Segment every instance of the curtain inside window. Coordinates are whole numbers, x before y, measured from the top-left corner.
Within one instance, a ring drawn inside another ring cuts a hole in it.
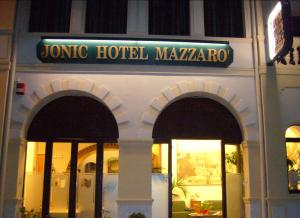
[[[189,4],[189,0],[149,0],[149,34],[166,35],[190,35],[190,27]]]
[[[32,0],[31,3],[30,21],[29,26],[29,31],[32,32],[69,32],[70,17],[72,0]]]
[[[231,37],[244,37],[243,16],[243,5],[242,0],[204,0],[204,11],[205,35],[208,36]]]
[[[127,16],[128,0],[87,0],[86,17],[86,33],[114,33],[125,34],[127,27]]]

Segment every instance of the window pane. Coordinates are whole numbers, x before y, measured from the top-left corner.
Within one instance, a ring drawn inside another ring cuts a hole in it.
[[[226,1],[214,0],[204,0],[204,12],[205,34],[207,36],[230,37],[244,37],[243,12],[243,5],[242,0],[230,0]]]
[[[189,4],[189,0],[163,0],[165,1],[157,0],[149,0],[149,34],[164,35],[190,35],[190,25]]]
[[[292,126],[290,127],[286,130],[285,137],[288,138],[299,138],[300,141],[300,126]]]
[[[227,145],[226,143],[225,148],[225,158],[226,180],[226,189],[227,211],[227,218],[245,217],[243,215],[243,188],[242,181],[241,156],[239,146],[240,145]]]
[[[125,34],[127,27],[127,9],[128,5],[127,0],[87,0],[86,17],[86,33],[114,33]]]
[[[69,32],[70,17],[71,9],[71,4],[72,0],[31,0],[31,7],[30,18],[29,31],[32,32]]]
[[[168,144],[153,144],[152,149],[152,173],[153,171],[152,178],[152,196],[153,200],[152,211],[152,217],[167,218],[168,218]]]
[[[221,149],[221,140],[172,140],[172,176],[173,174],[172,183],[172,201],[173,205],[172,210],[173,218],[180,212],[184,212],[178,208],[191,207],[196,213],[212,215],[222,215],[222,172]]]
[[[299,137],[299,142],[287,142],[286,145],[287,157],[288,177],[288,186],[289,190],[291,193],[296,192],[300,192],[300,139]]]
[[[102,210],[103,216],[104,217],[117,217],[117,203],[118,183],[119,161],[119,147],[117,143],[104,143],[103,167],[103,192],[102,190],[103,196],[103,201],[102,205],[103,211]]]
[[[78,146],[77,174],[77,207],[76,209],[77,213],[77,217],[94,217],[95,199],[95,184],[96,162],[96,143],[79,143]]]
[[[225,145],[225,168],[227,173],[240,173],[241,169],[240,163],[241,161],[240,153],[239,149],[240,150],[238,145]]]
[[[40,213],[41,212],[43,192],[44,169],[45,157],[45,149],[46,143],[42,142],[28,142],[27,144],[26,163],[25,174],[24,197],[24,207],[28,210],[32,209],[36,212]]]
[[[51,179],[50,198],[50,213],[51,217],[68,217],[68,208],[69,196],[70,174],[71,148],[71,143],[53,142],[52,165]]]
[[[153,144],[152,149],[152,171],[153,173],[157,173],[168,174],[168,144]]]

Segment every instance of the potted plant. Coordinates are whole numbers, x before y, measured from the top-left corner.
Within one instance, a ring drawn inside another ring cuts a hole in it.
[[[24,206],[19,209],[19,210],[21,214],[21,218],[41,218],[41,213],[33,210],[34,209],[28,210],[26,210],[26,209]]]
[[[211,210],[213,208],[213,204],[211,202],[207,201],[203,201],[201,204],[201,213],[206,214],[208,214],[209,210]]]

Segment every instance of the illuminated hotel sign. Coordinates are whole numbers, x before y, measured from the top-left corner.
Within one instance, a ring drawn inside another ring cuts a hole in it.
[[[140,40],[132,39],[128,40],[118,39],[68,39],[44,38],[37,44],[37,56],[43,63],[64,63],[87,64],[130,64],[153,65],[170,65],[193,66],[220,67],[228,67],[233,61],[233,49],[230,47],[228,42],[201,42],[179,41],[168,41]]]
[[[290,24],[290,5],[288,0],[280,0],[276,5],[270,14],[268,20],[268,30],[269,52],[269,57],[272,63],[276,60],[280,60],[287,54],[291,47],[293,38],[291,33]]]

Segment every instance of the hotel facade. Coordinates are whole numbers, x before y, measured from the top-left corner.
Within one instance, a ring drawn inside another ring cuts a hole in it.
[[[73,217],[132,218],[136,217],[173,218],[205,217],[212,218],[298,218],[300,213],[300,46],[299,29],[294,28],[292,49],[281,61],[270,64],[268,37],[268,18],[279,1],[234,0],[230,1],[180,0],[173,1],[141,0],[98,1],[94,0],[26,0],[22,1],[2,1],[0,9],[8,25],[1,27],[0,35],[1,81],[3,88],[1,92],[1,166],[0,217],[10,218],[34,215],[38,217]],[[300,20],[300,5],[297,1],[290,1],[292,24]]]

